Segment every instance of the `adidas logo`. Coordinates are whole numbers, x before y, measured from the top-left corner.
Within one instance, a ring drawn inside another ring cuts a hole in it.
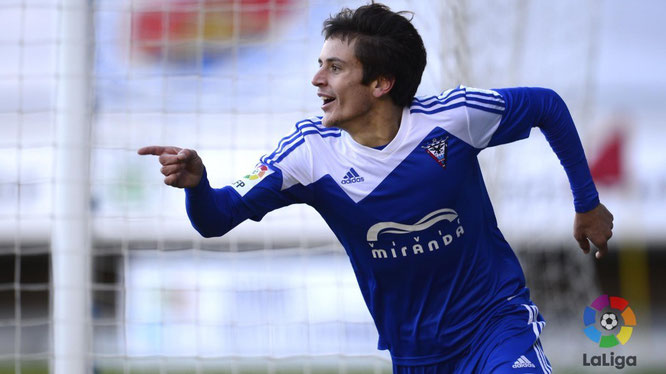
[[[535,368],[535,365],[528,359],[523,355],[521,355],[514,363],[511,368]]]
[[[349,170],[343,178],[341,182],[341,184],[347,184],[363,182],[364,178],[359,175],[354,169],[355,168],[350,168]]]

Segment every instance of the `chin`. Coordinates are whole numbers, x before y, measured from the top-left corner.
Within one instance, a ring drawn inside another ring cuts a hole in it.
[[[329,118],[325,113],[322,119],[322,125],[327,128],[333,127],[337,127],[337,123],[334,120],[330,119]]]
[[[345,125],[346,121],[337,116],[331,116],[330,114],[324,113],[323,117],[322,118],[322,125],[327,128],[338,128],[342,130],[345,130]]]

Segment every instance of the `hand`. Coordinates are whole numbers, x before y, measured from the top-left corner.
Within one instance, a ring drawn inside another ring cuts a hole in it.
[[[578,242],[581,249],[587,254],[590,250],[590,246],[588,239],[597,247],[596,258],[600,259],[607,253],[608,249],[607,242],[612,237],[613,219],[613,215],[608,211],[604,205],[600,203],[596,208],[584,213],[576,213],[574,223],[574,237]]]
[[[140,155],[152,155],[159,156],[159,162],[162,164],[161,173],[165,176],[164,183],[171,186],[179,188],[192,188],[198,185],[203,175],[204,167],[203,163],[196,151],[189,149],[182,149],[178,147],[164,146],[149,146],[141,148],[136,152]]]

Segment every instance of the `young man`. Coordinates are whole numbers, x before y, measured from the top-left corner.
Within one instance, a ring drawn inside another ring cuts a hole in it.
[[[194,227],[205,237],[222,235],[246,219],[260,220],[267,212],[294,203],[308,203],[320,213],[340,240],[351,260],[361,291],[379,332],[379,349],[390,349],[395,373],[550,372],[551,368],[540,346],[539,335],[545,323],[529,296],[520,264],[498,228],[476,157],[482,149],[528,137],[532,126],[539,126],[566,170],[573,191],[576,213],[573,234],[586,254],[590,250],[588,239],[598,247],[597,258],[605,255],[612,228],[612,215],[600,204],[574,124],[563,101],[551,90],[536,88],[481,90],[461,86],[437,96],[414,98],[427,58],[420,35],[406,18],[377,3],[352,10],[346,9],[324,22],[325,41],[319,59],[320,68],[311,81],[323,103],[323,115],[298,122],[292,134],[282,139],[274,151],[263,157],[252,174],[222,189],[210,188],[202,161],[194,150],[156,146],[141,148],[139,154],[159,155],[166,184],[186,189],[187,212]]]

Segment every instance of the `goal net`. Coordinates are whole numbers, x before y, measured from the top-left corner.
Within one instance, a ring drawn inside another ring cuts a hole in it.
[[[79,287],[90,310],[80,320],[87,345],[77,358],[99,372],[262,372],[391,372],[388,354],[376,350],[377,333],[363,302],[346,255],[320,217],[309,207],[293,206],[268,214],[261,223],[245,222],[222,238],[203,239],[191,228],[185,212],[183,192],[163,185],[156,159],[136,156],[138,147],[154,144],[195,148],[204,159],[212,186],[221,187],[250,172],[260,156],[270,151],[297,120],[319,113],[319,101],[310,82],[322,42],[321,22],[342,7],[356,7],[366,2],[335,0],[95,0],[85,12],[92,32],[85,36],[90,69],[80,72],[88,90],[79,105],[85,108],[89,173],[84,178],[89,207],[85,230],[88,238],[89,281]],[[58,267],[52,247],[58,220],[69,219],[57,214],[58,152],[65,145],[58,137],[59,96],[70,82],[59,58],[66,44],[62,14],[72,3],[62,0],[15,0],[0,5],[5,18],[0,32],[0,90],[4,98],[0,103],[0,146],[5,156],[0,169],[0,370],[21,373],[35,367],[48,370],[60,344],[54,315],[59,275],[82,270]],[[598,114],[594,93],[598,15],[593,2],[449,1],[386,0],[393,10],[411,10],[428,49],[428,65],[418,94],[433,94],[459,84],[488,88],[521,85],[554,87],[567,101],[585,140],[586,123]],[[598,295],[592,260],[579,255],[570,234],[573,211],[567,179],[541,135],[517,144],[483,151],[480,157],[501,228],[518,253],[537,303],[551,325],[577,330],[581,309]],[[553,362],[568,364],[567,355],[548,350],[548,332],[543,339]]]

